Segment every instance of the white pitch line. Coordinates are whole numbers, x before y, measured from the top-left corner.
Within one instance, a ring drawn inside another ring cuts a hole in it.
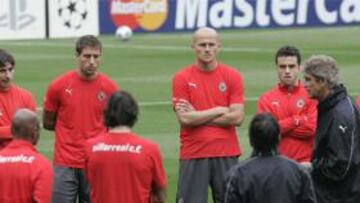
[[[103,44],[103,48],[115,48],[138,49],[143,50],[162,51],[189,51],[191,50],[189,46],[177,46],[151,45],[129,44],[125,44],[121,42],[117,44],[111,43],[113,44]],[[43,43],[35,42],[5,42],[4,44],[16,46],[27,46],[50,47],[73,47],[73,44],[59,43],[49,42]],[[225,47],[221,49],[226,52],[249,52],[262,53],[266,52],[271,53],[275,52],[277,50],[257,47]],[[325,52],[329,54],[339,54],[356,55],[360,55],[360,52],[356,51],[340,50],[326,50]],[[303,53],[307,53],[312,54],[321,52],[325,51],[309,50],[302,50]]]
[[[157,101],[153,102],[139,102],[139,106],[152,106],[165,105],[169,105],[172,103],[169,101]],[[246,96],[245,101],[254,102],[252,101],[257,101],[258,99],[258,97],[247,97]]]
[[[159,50],[164,51],[162,50],[173,51],[189,51],[191,50],[190,46],[171,46],[155,45],[151,45],[129,44],[124,44],[118,43],[120,44],[103,44],[104,49],[105,48],[127,48],[132,49],[153,50]],[[48,42],[44,43],[25,42],[19,43],[21,42],[6,42],[6,44],[16,46],[28,46],[49,47],[73,47],[73,44],[59,43]],[[222,50],[227,51],[233,51],[237,52],[241,51],[248,52],[272,52],[275,50],[261,48],[253,47],[224,47],[226,48],[222,48]]]
[[[143,107],[160,106],[167,105],[171,105],[171,102],[169,101],[155,101],[153,102],[139,102],[139,106],[142,107],[143,105]],[[249,98],[244,99],[247,101],[257,101],[258,97],[251,97]],[[41,111],[44,109],[41,107],[37,107],[36,109],[37,111]]]
[[[171,102],[169,101],[155,101],[151,102],[139,102],[139,106],[148,107],[156,106],[171,105]],[[247,97],[246,96],[245,101],[252,102],[258,101],[259,97]],[[37,107],[36,109],[37,111],[41,111],[44,109],[41,107]],[[357,95],[357,93],[351,93],[348,95],[353,96]]]

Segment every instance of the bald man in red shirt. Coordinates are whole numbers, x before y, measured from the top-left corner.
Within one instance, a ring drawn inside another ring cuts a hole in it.
[[[279,49],[275,57],[276,66],[279,79],[279,83],[270,90],[264,93],[258,100],[257,109],[258,113],[265,112],[270,113],[279,121],[281,137],[279,147],[279,152],[283,155],[298,162],[303,163],[308,165],[311,158],[316,127],[317,113],[317,102],[314,100],[309,98],[308,94],[298,78],[300,72],[301,56],[299,51],[297,48],[290,46],[284,46]]]
[[[177,196],[177,202],[192,203],[206,203],[208,196],[208,187],[211,187],[214,202],[220,202],[223,191],[223,185],[225,174],[229,168],[238,163],[236,162],[241,153],[235,127],[242,124],[244,117],[244,92],[242,76],[236,69],[217,61],[217,55],[220,50],[221,45],[219,36],[215,29],[205,27],[199,29],[194,33],[192,41],[192,49],[194,50],[196,57],[195,63],[188,66],[179,71],[174,75],[172,83],[172,96],[173,106],[179,123],[181,127],[180,132],[180,167]]]
[[[50,203],[52,189],[53,173],[51,164],[44,156],[37,152],[35,146],[39,140],[40,125],[36,114],[30,110],[26,109],[19,109],[12,118],[11,131],[14,139],[0,152],[0,203]]]
[[[36,103],[32,94],[28,91],[14,84],[15,60],[13,56],[8,52],[4,50],[0,49],[0,149],[4,147],[12,138],[10,130],[10,125],[12,117],[18,108],[27,108],[35,112],[36,110]]]

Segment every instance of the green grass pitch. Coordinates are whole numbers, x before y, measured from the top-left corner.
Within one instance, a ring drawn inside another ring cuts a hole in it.
[[[179,128],[170,104],[171,96],[171,79],[173,74],[182,67],[194,61],[194,55],[190,48],[191,33],[174,33],[172,34],[137,34],[128,42],[119,41],[112,36],[101,36],[100,38],[103,43],[103,56],[100,70],[106,73],[120,85],[122,89],[130,91],[139,100],[141,115],[139,121],[134,130],[138,134],[156,141],[160,145],[168,178],[168,202],[174,202],[177,182],[179,141],[178,136]],[[220,61],[235,67],[242,73],[245,85],[246,105],[246,119],[243,125],[238,128],[239,137],[243,153],[240,159],[248,157],[251,150],[248,143],[247,134],[248,122],[255,113],[257,96],[273,86],[277,81],[273,57],[277,49],[283,45],[294,45],[301,49],[304,60],[314,54],[329,54],[337,59],[343,83],[347,86],[349,92],[353,96],[360,92],[360,27],[335,28],[264,30],[243,30],[221,31],[222,51],[219,56]],[[41,107],[44,92],[49,82],[60,73],[74,68],[75,64],[74,45],[75,39],[58,39],[56,40],[0,41],[0,48],[6,49],[13,53],[17,61],[15,78],[16,83],[32,91],[36,97],[39,107]],[[52,160],[53,144],[53,134],[43,129],[38,149]]]

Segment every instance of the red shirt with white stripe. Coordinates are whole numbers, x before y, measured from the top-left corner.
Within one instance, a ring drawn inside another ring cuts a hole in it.
[[[224,106],[228,107],[232,104],[244,104],[244,94],[242,77],[238,71],[224,64],[218,64],[214,70],[209,72],[203,71],[195,65],[191,65],[181,70],[175,74],[172,84],[172,99],[174,107],[179,99],[187,100],[197,110],[204,110],[220,106]],[[227,128],[205,125],[194,127],[181,127],[180,134],[180,159],[184,160],[187,159],[200,158],[239,156],[241,153],[237,138],[235,125]]]
[[[151,188],[155,186],[157,188],[166,188],[166,177],[159,149],[156,144],[133,133],[107,133],[87,141],[86,152],[86,166],[85,171],[91,188],[90,195],[91,202],[96,203],[150,203]]]
[[[16,139],[8,144],[0,153],[0,202],[3,203],[49,203],[51,199],[53,176],[53,172],[51,164],[44,156],[37,152],[37,151],[33,145],[27,141]]]
[[[281,136],[279,147],[279,152],[289,158],[299,162],[310,161],[311,159],[312,149],[316,129],[317,117],[317,101],[309,98],[308,94],[302,84],[298,83],[291,92],[286,87],[279,84],[261,96],[258,101],[257,108],[257,113],[266,112],[271,113],[278,121],[280,126]]]
[[[20,108],[27,108],[35,112],[36,110],[36,103],[32,94],[28,91],[13,84],[9,89],[5,90],[0,90],[0,145],[2,144],[9,143],[7,142],[13,138],[10,131],[10,126],[12,118],[15,112]]]
[[[84,80],[74,71],[70,71],[55,79],[49,86],[45,98],[44,105],[44,109],[51,112],[55,112],[57,116],[55,128],[55,137],[54,164],[66,167],[84,168],[84,144],[86,140],[106,131],[103,121],[103,111],[108,99],[115,91],[119,89],[115,83],[102,73],[98,73],[95,79],[91,80]]]

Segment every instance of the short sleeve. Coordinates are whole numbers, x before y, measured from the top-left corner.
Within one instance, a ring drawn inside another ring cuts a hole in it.
[[[167,183],[166,176],[161,156],[160,151],[157,145],[156,144],[151,152],[151,157],[153,164],[152,174],[153,178],[153,185],[154,185],[158,188],[163,188],[165,187]]]
[[[242,104],[244,103],[244,86],[242,77],[240,73],[235,70],[233,70],[230,75],[231,88],[230,103],[231,104],[239,103]]]
[[[104,85],[102,85],[110,95],[117,91],[121,89],[118,84],[114,81],[110,79],[106,76],[105,75],[103,81],[106,82],[102,84]]]
[[[52,188],[53,184],[53,170],[51,165],[49,161],[45,160],[45,158],[42,159],[44,160],[39,161],[37,168],[37,171],[33,180],[34,182],[33,196],[34,202],[43,203],[47,203],[51,201]]]
[[[179,99],[183,99],[188,101],[190,100],[187,88],[186,80],[185,79],[181,74],[177,73],[173,78],[172,83],[172,102],[174,107],[176,103]]]
[[[49,85],[46,93],[44,99],[44,110],[51,111],[51,112],[55,112],[58,110],[59,106],[60,94],[59,95],[60,88],[59,83],[56,83],[54,82]]]

